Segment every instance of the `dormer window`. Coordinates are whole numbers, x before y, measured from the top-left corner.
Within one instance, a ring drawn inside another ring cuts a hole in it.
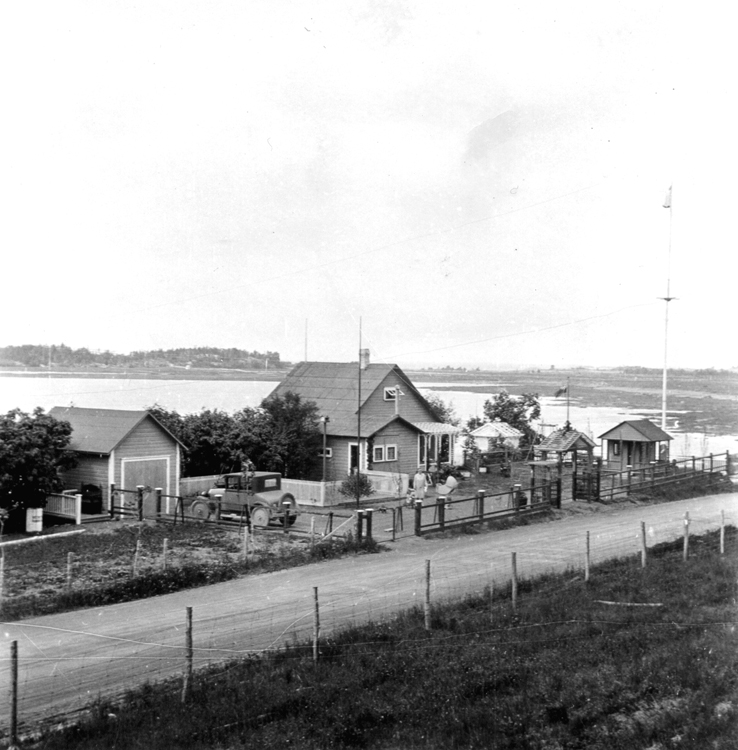
[[[396,401],[397,397],[397,386],[392,387],[384,387],[384,401]]]

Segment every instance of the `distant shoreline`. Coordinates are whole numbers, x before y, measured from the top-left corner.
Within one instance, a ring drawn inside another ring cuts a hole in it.
[[[189,380],[281,381],[287,375],[287,370],[236,370],[193,368],[163,368],[159,369],[133,368],[112,368],[68,369],[60,368],[50,371],[41,368],[25,369],[0,367],[0,377],[63,378],[116,379]]]

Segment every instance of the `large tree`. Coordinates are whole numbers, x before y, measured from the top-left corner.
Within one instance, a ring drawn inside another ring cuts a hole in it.
[[[303,479],[309,477],[318,464],[322,439],[318,414],[318,408],[315,402],[302,400],[299,394],[287,390],[283,396],[273,395],[262,401],[261,407],[268,416],[268,421],[264,428],[264,436],[267,441],[266,446],[275,471],[279,467],[285,477]]]
[[[437,419],[445,424],[458,425],[460,421],[456,414],[453,406],[453,402],[446,403],[438,394],[431,392],[424,396],[425,400],[428,404],[432,412]]]
[[[39,407],[29,414],[17,409],[8,412],[0,418],[0,506],[5,512],[32,507],[43,507],[47,494],[60,491],[63,487],[59,471],[76,466],[77,460],[76,454],[68,449],[72,431],[71,425],[47,414]]]
[[[538,439],[538,435],[532,424],[536,420],[540,418],[541,410],[538,393],[524,393],[518,397],[510,396],[506,390],[502,390],[491,400],[484,401],[484,417],[489,421],[500,420],[521,431],[524,436],[521,444],[528,445],[535,444]]]

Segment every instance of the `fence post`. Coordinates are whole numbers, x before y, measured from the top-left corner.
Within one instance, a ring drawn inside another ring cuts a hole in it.
[[[365,509],[366,523],[366,537],[367,541],[372,541],[372,527],[373,509]]]
[[[423,503],[421,499],[416,499],[415,504],[414,535],[421,536],[422,515],[422,511]]]
[[[315,517],[311,515],[310,536],[310,548],[314,547],[315,541]]]
[[[10,728],[10,748],[18,748],[18,642],[15,640],[11,642],[11,665],[11,695]]]
[[[601,495],[602,471],[602,458],[598,457],[596,460],[596,487],[595,491],[596,495],[594,499],[599,502]]]
[[[222,503],[222,494],[215,494],[215,523],[218,525],[221,519]]]
[[[110,486],[109,505],[109,514],[112,521],[115,517],[115,511],[114,507],[115,501],[115,484],[111,482]]]
[[[726,449],[726,473],[729,478],[732,474],[732,461],[730,451]]]
[[[712,475],[713,469],[713,455],[711,452],[709,455],[709,459],[710,463],[709,464],[710,468],[709,470]]]
[[[511,552],[511,579],[512,589],[511,593],[512,597],[512,608],[514,612],[517,611],[517,602],[518,586],[517,567],[516,552]]]
[[[631,492],[632,476],[632,468],[631,464],[626,466],[627,478],[627,490],[626,497],[630,497]]]
[[[133,564],[133,575],[134,577],[138,575],[139,560],[140,552],[140,539],[137,539],[136,544],[134,555]]]
[[[73,575],[73,552],[68,552],[67,556],[66,579],[66,590],[70,591],[72,587]]]
[[[612,503],[614,499],[615,479],[615,473],[611,474],[611,483],[610,496],[610,500]]]
[[[291,505],[292,504],[288,501],[282,503],[283,509],[283,531],[285,535],[289,535],[290,525],[289,520]]]
[[[162,488],[155,488],[156,512],[156,519],[158,520],[161,515],[161,510],[162,492],[163,492]]]
[[[243,535],[242,550],[244,560],[248,559],[249,535],[249,530],[247,526],[243,531]]]
[[[484,509],[485,501],[485,490],[477,490],[477,502],[478,510],[479,522],[482,523],[484,519],[485,507]]]
[[[329,511],[328,518],[328,524],[329,528],[328,533],[331,533],[333,530],[333,511]]]
[[[185,672],[183,682],[182,699],[182,703],[186,703],[189,699],[191,691],[191,687],[193,668],[193,647],[192,624],[192,607],[188,606],[186,609],[186,630],[185,639],[186,659]]]
[[[586,531],[586,536],[585,563],[584,579],[587,584],[590,578],[590,531]]]
[[[431,631],[431,616],[430,593],[431,581],[430,577],[431,561],[427,559],[425,566],[425,585],[424,608],[424,621],[425,631]]]
[[[82,494],[75,494],[75,525],[81,525],[82,521],[81,517],[82,515],[81,509],[82,507]]]
[[[137,505],[138,521],[141,522],[143,521],[143,496],[144,486],[138,485],[136,489],[137,497]]]
[[[440,496],[436,498],[436,505],[438,512],[438,517],[440,530],[443,531],[445,530],[445,499]]]
[[[162,568],[165,572],[167,569],[168,545],[168,538],[164,538],[163,542],[162,563]]]
[[[652,460],[651,465],[651,491],[652,495],[655,494],[656,478],[656,462]]]
[[[685,512],[684,521],[684,533],[683,556],[683,560],[687,561],[688,557],[689,543],[689,512]]]
[[[2,611],[4,591],[5,565],[5,552],[4,547],[0,553],[0,611]]]
[[[319,654],[319,640],[320,628],[319,611],[318,586],[313,587],[314,595],[314,611],[313,634],[313,662],[317,665]]]
[[[645,522],[641,522],[641,566],[644,570],[646,568],[647,560],[647,544],[646,529]]]
[[[692,455],[691,459],[692,463],[692,475],[696,475],[697,472],[696,467],[696,457]]]
[[[358,510],[357,513],[356,530],[356,534],[357,542],[361,543],[363,539],[363,522],[364,510]]]
[[[724,553],[725,531],[725,517],[724,510],[721,510],[721,514],[720,537],[720,554],[723,555]]]

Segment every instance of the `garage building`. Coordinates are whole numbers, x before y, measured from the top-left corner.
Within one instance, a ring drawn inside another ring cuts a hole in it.
[[[164,495],[178,494],[182,445],[150,412],[72,407],[53,407],[49,413],[57,419],[69,422],[73,430],[69,448],[78,454],[78,466],[63,473],[64,489],[79,489],[89,484],[101,488],[104,511],[110,509],[110,485],[127,490],[135,490],[138,485],[144,486],[144,513],[149,514],[155,511],[155,488],[162,488]]]

